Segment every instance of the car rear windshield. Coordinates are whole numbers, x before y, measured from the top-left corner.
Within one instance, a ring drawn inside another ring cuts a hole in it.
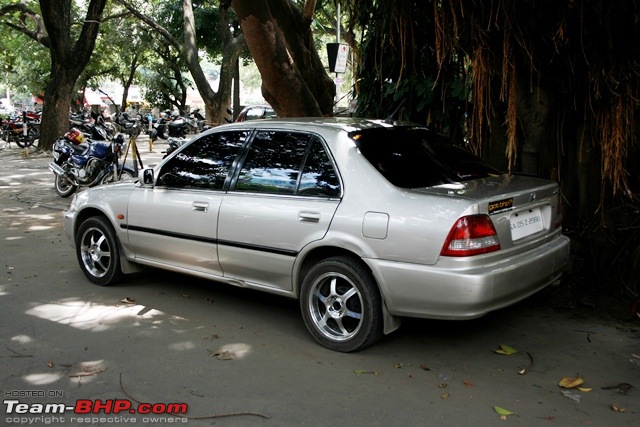
[[[501,174],[498,170],[486,164],[470,152],[462,147],[455,145],[445,137],[422,127],[391,127],[387,128],[372,128],[350,133],[350,137],[356,142],[356,146],[368,161],[393,185],[404,188],[421,188],[456,182],[466,181]]]

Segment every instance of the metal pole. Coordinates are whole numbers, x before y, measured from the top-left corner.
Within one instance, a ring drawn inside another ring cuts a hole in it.
[[[339,43],[340,43],[341,35],[340,30],[341,24],[340,26],[341,16],[341,7],[339,2],[337,5],[337,16],[336,35],[336,42]]]
[[[337,6],[336,11],[337,15],[336,28],[336,43],[340,43],[341,39],[340,26],[341,28],[341,7],[339,2],[337,2]],[[335,79],[336,95],[334,105],[334,113],[337,109],[337,105],[340,99],[340,92],[339,73],[335,73],[336,78]]]

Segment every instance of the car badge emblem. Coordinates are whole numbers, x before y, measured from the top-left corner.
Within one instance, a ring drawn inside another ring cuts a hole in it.
[[[530,202],[535,202],[536,200],[536,193],[531,193],[530,196]]]

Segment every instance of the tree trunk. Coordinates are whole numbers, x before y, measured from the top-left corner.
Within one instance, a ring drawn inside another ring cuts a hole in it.
[[[518,164],[518,170],[525,173],[540,176],[542,167],[541,157],[547,145],[549,135],[547,129],[549,122],[549,117],[551,97],[549,93],[538,86],[530,88],[528,84],[518,81],[517,111],[518,119],[522,132],[522,143],[519,151],[520,157]]]
[[[332,116],[336,91],[335,83],[327,73],[315,47],[311,26],[316,1],[308,0],[303,14],[290,0],[271,0],[269,3],[271,11],[286,40],[288,48],[296,66],[300,72],[309,89],[315,98],[324,116]]]
[[[303,16],[298,12],[294,14],[290,0],[268,2],[264,0],[232,0],[231,5],[238,17],[250,51],[262,77],[262,94],[280,117],[319,116],[332,113],[332,109],[335,86],[326,84],[328,77],[323,67],[320,73],[317,68],[319,61],[315,61],[313,53],[314,49],[308,23],[301,22]],[[331,107],[328,108],[326,100],[331,98]],[[305,70],[303,74],[297,64]],[[281,21],[277,21],[275,17],[279,17]],[[292,20],[285,24],[286,19]],[[306,31],[301,31],[306,25]]]
[[[193,79],[205,105],[205,114],[208,125],[217,125],[225,122],[226,112],[230,105],[232,92],[231,86],[234,72],[234,66],[244,45],[243,35],[234,37],[229,34],[223,34],[224,43],[218,91],[212,89],[200,65],[196,40],[195,24],[193,13],[192,0],[183,0],[184,28],[184,56]],[[229,32],[228,27],[225,21],[226,16],[223,5],[221,6],[221,20],[220,31]]]
[[[92,55],[99,29],[99,22],[107,0],[91,0],[87,10],[87,14],[78,39],[74,44],[71,39],[71,0],[40,0],[40,8],[50,42],[51,70],[51,75],[45,91],[39,146],[40,150],[50,151],[55,139],[65,133],[69,126],[69,111],[75,83]]]
[[[69,117],[72,94],[75,82],[75,79],[68,77],[62,73],[52,73],[50,80],[45,90],[42,119],[40,129],[39,149],[45,151],[50,151],[56,138],[60,137],[69,130]]]

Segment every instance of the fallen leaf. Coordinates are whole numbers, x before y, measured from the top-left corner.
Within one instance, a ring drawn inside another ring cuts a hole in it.
[[[439,386],[437,387],[441,388],[445,388],[449,385],[446,383],[441,383],[437,385]]]
[[[403,366],[403,364],[401,363],[397,363],[394,365],[396,369],[401,369]]]
[[[129,298],[130,297],[125,297],[119,302],[127,304],[131,304],[135,303],[135,299]]]
[[[494,352],[500,354],[504,355],[508,355],[517,354],[518,352],[517,350],[509,346],[505,345],[501,345],[499,349],[494,350]]]
[[[450,393],[446,392],[440,395],[441,399],[445,399],[445,400],[449,398],[450,397]]]
[[[52,361],[47,361],[47,363],[46,363],[49,368],[52,368],[54,366],[54,362]]]
[[[464,383],[465,386],[471,387],[473,386],[473,382],[470,380],[465,380]]]
[[[503,416],[514,415],[515,413],[501,407],[495,406],[494,405],[494,409],[499,415]]]
[[[565,377],[561,379],[560,383],[559,381],[559,386],[563,388],[574,388],[579,386],[583,384],[585,382],[584,381],[579,375],[575,378]]]
[[[613,411],[622,413],[626,411],[626,409],[618,406],[619,405],[613,404],[611,404],[610,407]]]
[[[592,391],[592,388],[578,387],[578,391],[579,390],[583,392],[588,392]]]

